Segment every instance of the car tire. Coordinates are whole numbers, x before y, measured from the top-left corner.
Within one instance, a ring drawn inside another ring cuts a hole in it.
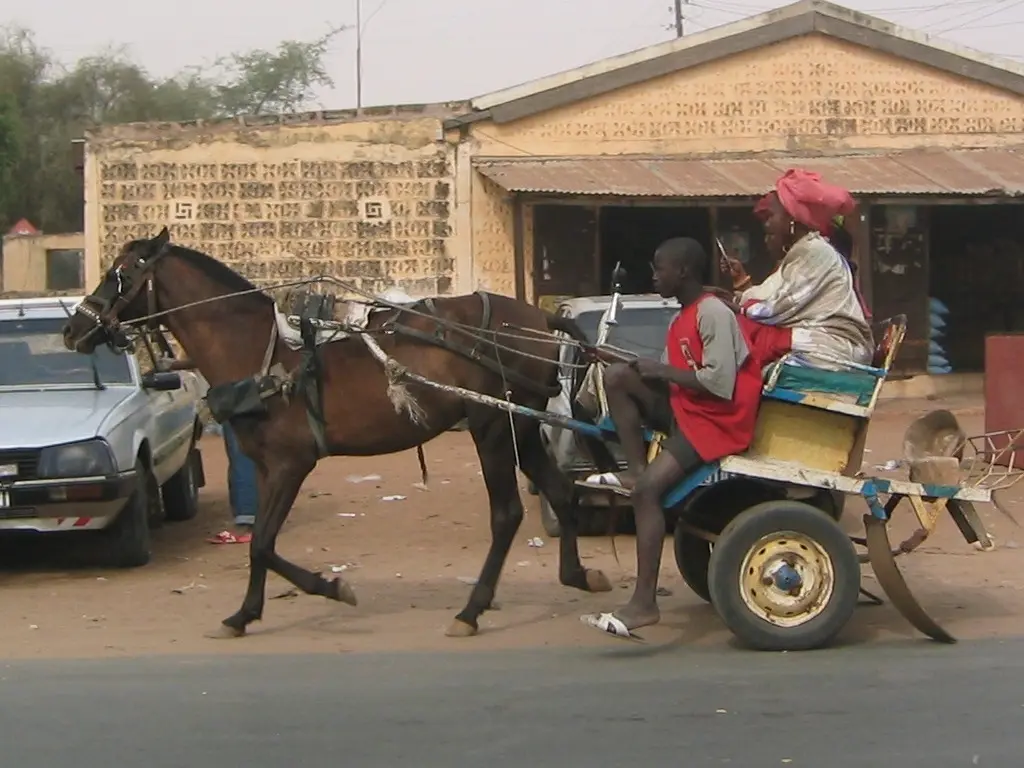
[[[577,526],[577,534],[581,537],[597,537],[609,535],[609,531],[613,510],[605,507],[582,507],[578,509]],[[542,526],[549,537],[554,538],[560,538],[560,525],[556,515],[550,504],[542,493],[538,493]],[[615,525],[617,534],[630,534],[635,533],[631,509],[623,508],[614,511],[619,515]]]
[[[120,568],[130,568],[146,565],[151,557],[150,516],[151,512],[149,471],[141,461],[137,459],[135,467],[136,476],[135,489],[113,524],[103,532],[109,537],[109,551],[107,558],[109,566]]]
[[[537,493],[540,504],[540,513],[542,525],[547,535],[552,538],[559,538],[560,534],[560,524],[551,505],[543,494]]]
[[[162,491],[166,520],[175,522],[191,520],[195,518],[198,512],[199,481],[201,456],[198,450],[192,446],[182,467],[163,486]]]

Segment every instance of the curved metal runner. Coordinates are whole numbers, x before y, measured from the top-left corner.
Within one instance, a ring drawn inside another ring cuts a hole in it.
[[[864,520],[868,553],[871,565],[879,584],[897,610],[918,630],[932,639],[943,643],[952,644],[957,642],[955,638],[947,632],[933,619],[929,616],[913,596],[894,559],[891,545],[887,532],[887,522],[867,513]]]

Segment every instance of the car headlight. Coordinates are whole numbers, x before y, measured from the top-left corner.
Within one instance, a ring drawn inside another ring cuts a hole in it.
[[[107,443],[100,438],[76,443],[50,447],[43,450],[39,460],[38,471],[41,478],[60,478],[93,476],[114,474],[115,468],[113,456]]]

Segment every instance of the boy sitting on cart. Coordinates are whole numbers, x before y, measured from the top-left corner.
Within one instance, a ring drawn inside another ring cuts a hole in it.
[[[603,374],[607,403],[629,467],[623,472],[592,475],[582,485],[630,496],[636,521],[637,577],[634,593],[626,605],[613,612],[583,618],[586,623],[613,634],[627,638],[634,629],[655,624],[661,619],[655,595],[665,535],[665,521],[661,501],[665,494],[701,465],[747,450],[753,438],[762,385],[761,372],[731,307],[705,290],[702,279],[709,269],[709,256],[693,238],[673,238],[661,244],[653,255],[654,288],[664,298],[676,297],[682,308],[669,327],[662,362],[642,358],[610,365]],[[643,426],[668,435],[659,454],[648,465]]]

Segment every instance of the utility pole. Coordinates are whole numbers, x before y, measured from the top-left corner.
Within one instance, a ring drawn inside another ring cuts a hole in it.
[[[356,10],[356,87],[357,109],[361,109],[362,103],[362,29],[361,6],[362,0],[355,0]],[[681,0],[676,0],[677,5]]]
[[[688,0],[674,0],[675,29],[677,38],[683,37],[684,33],[684,21],[683,8],[684,2],[688,4]]]

